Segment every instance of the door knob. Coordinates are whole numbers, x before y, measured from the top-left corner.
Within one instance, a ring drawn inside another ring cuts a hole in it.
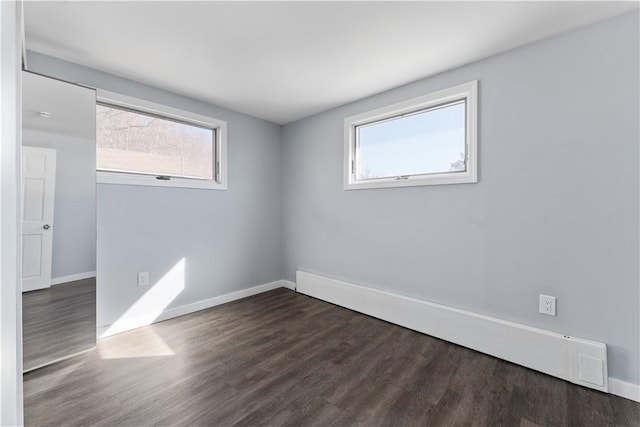
[[[43,229],[47,230],[50,229],[50,225],[46,224],[43,226]]]

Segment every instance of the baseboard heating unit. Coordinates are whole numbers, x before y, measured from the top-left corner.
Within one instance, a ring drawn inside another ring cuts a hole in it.
[[[296,273],[296,290],[301,293],[457,344],[587,387],[609,392],[607,364],[607,348],[604,343],[573,337],[557,333],[414,298],[333,279],[315,274],[300,271]]]

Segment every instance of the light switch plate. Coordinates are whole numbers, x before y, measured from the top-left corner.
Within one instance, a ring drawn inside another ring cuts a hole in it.
[[[138,275],[138,287],[144,287],[149,285],[149,273],[147,272],[139,272]]]

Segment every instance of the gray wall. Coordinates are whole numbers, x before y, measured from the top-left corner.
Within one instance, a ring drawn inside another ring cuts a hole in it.
[[[137,287],[137,271],[149,271],[152,285],[184,257],[186,268],[186,288],[167,306],[170,308],[281,279],[280,260],[281,234],[280,223],[281,205],[280,182],[280,126],[110,75],[31,52],[27,58],[30,70],[155,102],[224,120],[228,123],[228,191],[111,185],[99,184],[97,193],[98,217],[97,305],[98,327],[109,325],[116,321],[150,289]]]
[[[28,129],[23,129],[23,145],[56,149],[56,178],[53,237],[52,279],[96,270],[96,177],[95,140],[89,140]]]
[[[291,281],[299,269],[576,336],[608,343],[610,376],[639,384],[639,124],[639,71],[638,15],[636,11],[606,21],[521,48],[287,125],[283,130],[283,276]],[[474,79],[479,79],[479,183],[473,184],[348,191],[342,189],[343,121],[345,117]],[[557,318],[538,314],[538,294],[557,296]]]

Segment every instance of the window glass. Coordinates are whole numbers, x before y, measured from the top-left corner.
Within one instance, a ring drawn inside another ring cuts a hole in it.
[[[412,175],[434,174],[449,172],[462,172],[466,170],[465,101],[459,101],[437,107],[362,125],[356,127],[356,179],[365,180]]]
[[[97,167],[98,171],[120,172],[208,180],[212,180],[214,176],[215,130],[116,107],[97,104]]]

